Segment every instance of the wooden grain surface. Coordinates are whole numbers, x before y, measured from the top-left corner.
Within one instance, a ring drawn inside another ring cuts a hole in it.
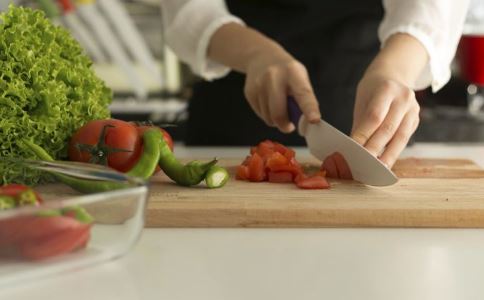
[[[477,227],[484,228],[484,171],[470,161],[458,159],[413,159],[400,160],[395,166],[394,171],[401,178],[396,185],[382,188],[370,187],[351,181],[331,180],[332,186],[331,190],[302,190],[291,184],[254,183],[232,180],[223,188],[214,190],[207,189],[202,185],[191,188],[180,187],[173,184],[163,175],[157,175],[152,179],[150,200],[147,209],[147,227],[462,227]],[[221,164],[229,168],[232,175],[239,160],[221,160]]]

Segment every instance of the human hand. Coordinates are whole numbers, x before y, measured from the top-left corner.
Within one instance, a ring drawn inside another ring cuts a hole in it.
[[[287,96],[293,96],[305,116],[309,122],[314,123],[319,121],[321,117],[319,106],[310,83],[309,77],[306,69],[303,65],[281,49],[278,51],[259,55],[254,57],[250,62],[246,70],[246,80],[244,90],[246,98],[254,112],[269,126],[276,127],[281,131],[287,133],[293,131],[295,127],[289,120],[287,109]]]
[[[379,157],[387,166],[391,167],[395,162],[407,144],[411,136],[417,128],[419,123],[419,112],[420,108],[416,100],[414,92],[406,85],[396,80],[391,79],[383,74],[377,74],[370,72],[364,76],[358,85],[355,103],[353,125],[351,137],[366,148],[370,152],[374,155]]]

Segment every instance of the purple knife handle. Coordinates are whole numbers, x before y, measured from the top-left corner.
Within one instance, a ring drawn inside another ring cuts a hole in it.
[[[288,113],[290,120],[296,127],[297,129],[299,122],[300,118],[302,114],[302,112],[299,107],[295,100],[292,96],[289,96],[287,99],[287,105]]]

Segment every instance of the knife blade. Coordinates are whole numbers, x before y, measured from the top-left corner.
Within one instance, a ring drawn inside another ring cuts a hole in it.
[[[353,179],[367,185],[378,186],[387,186],[396,183],[398,179],[393,172],[382,163],[379,159],[374,156],[358,143],[328,123],[321,119],[319,123],[312,124],[308,122],[302,113],[294,98],[288,96],[288,111],[290,119],[296,127],[300,135],[305,137],[310,153],[318,159],[322,161],[327,157],[335,152],[341,153],[345,158],[353,175]]]

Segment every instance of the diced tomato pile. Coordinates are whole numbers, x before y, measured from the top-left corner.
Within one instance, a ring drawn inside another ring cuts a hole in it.
[[[291,149],[277,142],[266,140],[256,146],[251,148],[250,154],[237,169],[236,178],[239,180],[245,180],[253,182],[259,182],[266,181],[274,183],[285,183],[294,182],[299,188],[306,189],[326,189],[331,187],[325,177],[326,173],[322,171],[310,175],[306,174],[301,166],[297,161],[295,157],[295,152]]]

